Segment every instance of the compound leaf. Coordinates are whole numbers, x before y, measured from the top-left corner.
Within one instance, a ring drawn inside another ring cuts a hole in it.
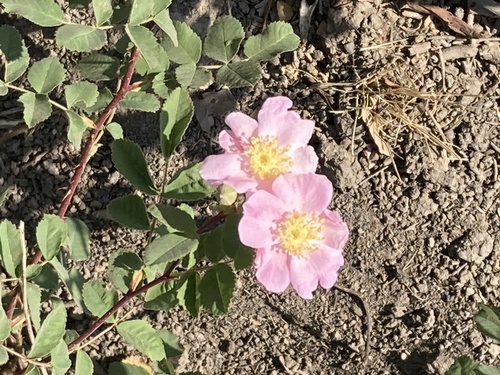
[[[240,22],[235,18],[231,16],[224,16],[217,19],[210,28],[204,43],[204,53],[209,57],[217,61],[228,63],[236,54],[245,35],[244,30]]]
[[[202,42],[199,36],[186,24],[178,21],[173,21],[177,36],[177,45],[174,45],[174,41],[170,38],[165,38],[162,43],[162,44],[171,60],[178,64],[187,64],[192,63],[197,64],[201,56]]]
[[[138,49],[141,55],[144,59],[148,67],[148,73],[155,73],[163,71],[168,68],[168,58],[165,50],[161,47],[153,33],[145,27],[141,26],[132,26],[126,25],[125,29],[131,40]]]
[[[295,50],[300,45],[300,38],[294,33],[291,24],[280,21],[271,23],[263,34],[249,37],[244,46],[244,52],[246,56],[254,61],[265,61],[270,60],[284,52]]]
[[[219,69],[216,75],[216,80],[217,84],[231,88],[237,88],[255,85],[259,80],[261,73],[261,67],[257,62],[251,61],[239,61],[237,62],[233,62],[226,65]]]
[[[107,43],[106,33],[105,31],[88,25],[81,25],[71,24],[69,25],[64,25],[59,28],[56,33],[56,42],[58,46],[66,48],[71,51],[86,52],[102,48]]]

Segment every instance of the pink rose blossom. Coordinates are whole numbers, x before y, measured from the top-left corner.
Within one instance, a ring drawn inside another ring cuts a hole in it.
[[[269,291],[279,293],[284,291],[291,283],[293,287],[302,298],[311,299],[313,291],[317,290],[318,282],[324,288],[329,289],[336,283],[338,270],[344,263],[342,251],[348,237],[348,227],[337,212],[327,210],[333,194],[333,186],[326,177],[310,173],[299,175],[290,174],[278,176],[273,183],[270,191],[259,190],[252,194],[243,205],[243,216],[239,224],[239,235],[242,243],[257,250],[255,265],[257,278]]]
[[[228,115],[225,120],[230,129],[222,131],[219,136],[219,144],[224,150],[225,154],[208,156],[205,160],[200,171],[201,177],[213,186],[227,184],[239,193],[253,192],[260,189],[269,190],[276,177],[287,173],[302,174],[315,172],[318,160],[313,148],[307,144],[313,134],[314,122],[310,120],[304,120],[294,111],[289,110],[292,106],[292,101],[285,97],[273,97],[266,100],[259,112],[256,120],[240,112],[234,112]]]

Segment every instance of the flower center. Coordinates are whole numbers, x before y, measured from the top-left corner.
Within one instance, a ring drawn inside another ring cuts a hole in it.
[[[283,250],[288,254],[301,257],[306,255],[308,253],[317,250],[319,244],[323,238],[322,234],[325,220],[314,214],[303,213],[294,211],[287,214],[284,221],[278,226],[277,230]]]
[[[249,163],[253,174],[264,180],[276,177],[286,173],[291,169],[291,159],[288,154],[290,146],[283,147],[279,147],[277,138],[267,136],[265,137],[255,137],[251,139],[251,144],[245,152],[249,159]]]

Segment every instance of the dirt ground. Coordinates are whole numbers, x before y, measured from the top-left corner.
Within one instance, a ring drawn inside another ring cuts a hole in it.
[[[466,354],[483,363],[500,364],[500,346],[476,332],[472,318],[481,303],[500,305],[500,182],[497,169],[500,162],[500,94],[498,68],[500,61],[500,14],[479,15],[463,7],[464,1],[433,2],[466,19],[480,37],[470,41],[438,18],[402,8],[404,1],[321,1],[314,12],[305,44],[295,53],[288,53],[266,65],[262,80],[256,87],[233,91],[239,110],[252,114],[267,96],[289,95],[302,116],[317,121],[312,143],[320,157],[321,172],[331,179],[337,192],[331,205],[343,215],[350,229],[350,239],[345,250],[346,265],[339,275],[339,289],[319,290],[312,301],[303,301],[292,290],[279,295],[266,293],[250,271],[239,274],[238,287],[229,315],[217,318],[206,313],[194,321],[184,311],[148,312],[137,308],[133,315],[169,329],[178,335],[186,350],[179,360],[180,369],[214,374],[443,374],[457,356]],[[65,118],[57,112],[32,134],[16,137],[0,145],[0,185],[15,186],[15,192],[0,213],[0,218],[26,221],[30,233],[44,213],[55,213],[79,156],[65,139]],[[105,219],[106,203],[132,190],[112,166],[109,147],[111,140],[107,135],[97,155],[93,158],[70,211],[91,226],[93,257],[79,267],[86,277],[106,278],[107,258],[112,251],[123,246],[139,251],[146,240],[136,232],[124,229]],[[242,21],[249,35],[262,29],[264,2],[257,0],[173,0],[172,17],[188,21],[200,35],[217,15],[230,13]],[[162,168],[157,135],[157,115],[122,113],[115,119],[124,126],[125,136],[141,144],[154,175]],[[218,149],[214,141],[224,122],[218,117],[208,134],[194,120],[172,164],[172,169],[189,161],[199,161]],[[76,57],[56,49],[52,34],[28,23],[0,15],[0,21],[21,26],[31,53],[39,58],[57,52],[68,68]],[[130,355],[130,348],[120,342],[116,333],[110,333],[89,352],[101,364],[96,373],[103,373],[107,363]],[[0,118],[21,118],[15,94],[0,99]],[[298,33],[300,1],[290,1],[285,13]],[[72,327],[82,331],[92,322],[76,310],[70,314]],[[194,206],[200,218],[207,215],[208,203]],[[279,19],[276,6],[271,7],[268,20]],[[72,13],[84,22],[87,15],[79,10]]]

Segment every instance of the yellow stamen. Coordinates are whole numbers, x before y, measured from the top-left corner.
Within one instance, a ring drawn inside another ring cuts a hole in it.
[[[255,137],[251,139],[251,143],[246,152],[249,159],[249,166],[253,174],[264,180],[274,178],[290,171],[292,163],[290,157],[288,156],[289,146],[283,147],[279,147],[277,138],[268,137]]]
[[[308,253],[317,250],[319,244],[323,239],[322,232],[323,234],[324,224],[325,220],[314,214],[303,213],[294,211],[287,215],[284,221],[278,226],[277,230],[283,250],[288,254],[301,257],[306,255]]]

